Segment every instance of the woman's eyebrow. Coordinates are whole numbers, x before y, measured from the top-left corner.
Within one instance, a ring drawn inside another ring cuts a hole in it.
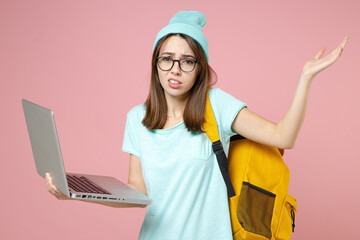
[[[186,58],[190,57],[195,59],[195,57],[191,55],[186,54],[182,54],[181,57],[182,58]],[[175,53],[169,52],[165,52],[160,55],[168,55],[172,56],[176,54]]]
[[[160,55],[171,55],[171,56],[175,54],[171,52],[165,52]]]
[[[191,55],[190,55],[182,54],[184,55],[180,55],[185,58],[190,57],[195,59],[195,57]]]

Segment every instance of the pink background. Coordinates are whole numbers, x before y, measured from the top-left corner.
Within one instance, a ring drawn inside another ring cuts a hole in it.
[[[204,30],[209,42],[210,63],[219,76],[217,86],[249,104],[249,108],[272,121],[279,121],[290,104],[304,63],[313,57],[323,45],[328,47],[326,54],[336,47],[347,34],[351,38],[338,62],[317,76],[311,90],[307,115],[295,148],[286,152],[285,159],[291,173],[290,193],[297,198],[299,207],[293,239],[356,239],[360,234],[358,223],[360,212],[359,138],[360,134],[359,93],[360,88],[359,1],[354,0],[250,1],[171,1],[104,1],[38,1],[0,0],[0,102],[1,106],[0,169],[0,239],[121,239],[136,239],[145,213],[145,209],[118,209],[75,201],[58,201],[46,191],[44,180],[37,175],[21,104],[22,97],[36,102],[54,110],[65,164],[68,171],[112,175],[127,182],[129,156],[121,150],[126,114],[133,106],[143,103],[148,93],[152,47],[157,32],[168,23],[169,19],[179,10],[202,10],[208,20]]]

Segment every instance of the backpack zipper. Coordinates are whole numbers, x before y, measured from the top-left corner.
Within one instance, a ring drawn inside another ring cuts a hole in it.
[[[293,222],[292,225],[292,232],[294,232],[295,224],[295,215],[294,208],[291,204],[291,217]]]

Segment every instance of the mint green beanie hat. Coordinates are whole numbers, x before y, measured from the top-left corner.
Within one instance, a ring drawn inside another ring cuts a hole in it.
[[[203,13],[196,11],[180,11],[173,16],[170,21],[168,25],[161,29],[159,33],[157,34],[153,49],[154,50],[159,40],[165,36],[170,33],[179,33],[184,34],[192,38],[198,42],[204,50],[207,60],[209,62],[208,51],[208,42],[202,31],[202,27],[206,24],[206,17]]]

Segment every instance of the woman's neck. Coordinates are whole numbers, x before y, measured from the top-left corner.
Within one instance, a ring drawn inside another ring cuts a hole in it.
[[[168,128],[176,125],[182,121],[183,121],[183,115],[184,111],[188,98],[188,97],[183,98],[166,96],[167,108],[167,120],[165,125],[164,128]]]

